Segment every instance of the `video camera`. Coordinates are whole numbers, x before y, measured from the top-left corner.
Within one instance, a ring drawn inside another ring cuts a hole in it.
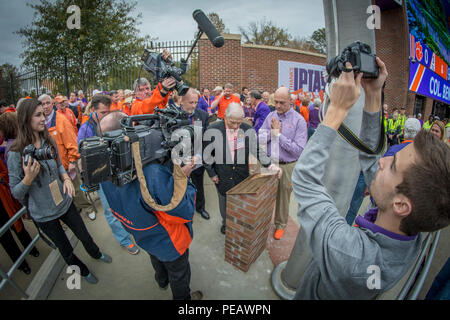
[[[155,114],[141,115],[121,118],[121,129],[104,133],[102,137],[93,137],[82,140],[79,145],[82,167],[82,175],[85,191],[96,191],[100,183],[110,181],[118,186],[122,186],[136,179],[136,170],[131,147],[132,143],[139,141],[142,167],[152,162],[163,163],[171,159],[171,151],[181,140],[174,139],[173,133],[179,129],[186,129],[189,136],[192,148],[194,137],[194,130],[188,118],[188,114],[174,105],[169,105],[164,109],[155,108]]]
[[[363,73],[363,78],[378,78],[379,72],[379,68],[376,61],[376,55],[372,54],[370,46],[359,41],[356,41],[348,46],[343,50],[342,54],[331,59],[329,61],[326,66],[326,69],[330,79],[332,77],[338,78],[342,72],[342,71],[349,72],[353,70],[355,74],[359,73]],[[348,69],[345,65],[349,61],[352,65],[352,69]]]
[[[181,60],[180,68],[176,67],[174,63],[170,61],[164,61],[161,56],[161,54],[145,49],[144,53],[141,59],[143,62],[143,69],[155,75],[158,82],[165,78],[174,77],[176,81],[176,89],[179,95],[180,96],[184,96],[190,88],[186,85],[181,83],[182,77],[187,71],[187,64],[186,60],[182,59]]]

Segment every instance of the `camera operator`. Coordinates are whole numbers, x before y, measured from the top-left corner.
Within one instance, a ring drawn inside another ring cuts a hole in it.
[[[102,253],[91,237],[75,207],[72,200],[75,193],[72,181],[66,172],[60,160],[56,144],[46,128],[44,111],[40,102],[35,99],[28,99],[23,102],[18,112],[18,135],[8,154],[8,167],[11,192],[14,197],[27,207],[28,211],[38,227],[51,239],[59,250],[66,263],[70,266],[75,265],[79,267],[81,276],[90,283],[97,283],[98,281],[85,265],[73,252],[73,248],[61,225],[60,220],[68,226],[81,241],[88,254],[95,259],[109,263],[113,260],[107,255]],[[23,151],[26,147],[28,149],[32,146],[42,153],[50,147],[54,155],[50,157],[46,151],[46,160],[36,160],[36,150],[26,163],[29,154]]]
[[[77,139],[77,145],[80,145],[80,141],[98,135],[98,123],[106,116],[110,113],[110,108],[112,100],[109,96],[103,95],[95,95],[91,102],[93,110],[88,121],[81,126],[79,132]],[[104,211],[105,218],[111,229],[114,236],[121,246],[126,249],[128,253],[135,255],[139,253],[139,249],[135,246],[128,233],[124,229],[121,224],[112,214],[109,208],[109,204],[101,187],[98,191],[98,195]]]
[[[299,220],[305,232],[312,258],[297,288],[295,299],[373,299],[379,294],[390,290],[408,271],[421,249],[422,237],[419,232],[431,232],[447,226],[450,221],[449,215],[450,183],[448,175],[450,168],[450,150],[442,142],[425,132],[419,133],[413,142],[393,156],[383,158],[379,155],[372,155],[360,152],[360,162],[370,194],[377,205],[363,216],[356,217],[356,227],[349,226],[339,213],[334,202],[322,182],[332,145],[338,134],[337,130],[360,95],[361,83],[365,93],[365,103],[361,128],[361,140],[374,149],[380,136],[380,123],[383,85],[388,75],[385,64],[376,57],[380,71],[377,79],[363,78],[361,72],[355,78],[353,70],[342,72],[331,90],[330,104],[323,121],[318,127],[302,154],[292,174],[293,187],[296,199],[299,204]],[[351,64],[346,62],[346,68],[352,68]]]
[[[116,186],[109,182],[101,183],[112,212],[122,223],[128,232],[134,236],[136,243],[150,255],[151,262],[155,271],[155,278],[160,288],[165,289],[170,285],[172,291],[173,299],[178,300],[201,299],[203,295],[201,291],[191,292],[189,287],[191,274],[189,260],[189,247],[193,237],[192,220],[194,213],[195,187],[188,179],[194,165],[191,161],[181,168],[168,160],[165,164],[150,163],[143,168],[145,182],[139,178],[121,187]],[[120,118],[125,116],[125,113],[115,112],[105,117],[100,124],[103,132],[115,130],[120,128]],[[177,206],[173,205],[171,198],[177,198],[182,200]],[[140,182],[144,184],[148,193],[142,194]],[[186,186],[185,191],[177,187],[181,183]],[[154,201],[151,207],[148,203],[148,196]]]
[[[169,98],[169,94],[176,84],[176,80],[172,77],[168,77],[158,84],[157,87],[152,91],[149,81],[145,78],[140,78],[135,81],[133,89],[135,93],[135,99],[133,102],[131,109],[131,115],[152,114],[154,113],[154,110],[157,106],[161,109],[165,107],[168,102]],[[163,61],[167,61],[171,59],[171,55],[168,51],[164,49],[161,56]]]

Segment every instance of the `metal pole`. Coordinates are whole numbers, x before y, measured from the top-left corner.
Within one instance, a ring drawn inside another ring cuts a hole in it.
[[[341,52],[343,48],[352,42],[359,40],[370,45],[375,53],[375,32],[366,27],[367,14],[366,10],[372,4],[371,0],[352,1],[342,0],[323,0],[327,35],[327,45],[328,59]],[[324,178],[324,183],[328,191],[335,201],[338,210],[342,216],[346,216],[360,170],[358,151],[347,143],[339,136],[332,147],[328,166]],[[301,227],[289,259],[285,265],[275,269],[272,276],[273,285],[278,295],[285,299],[292,299],[300,281],[312,259],[311,253],[307,245],[306,235]],[[354,133],[359,135],[364,101],[364,95],[362,90],[361,96],[344,121],[345,125],[351,129]]]
[[[70,95],[69,89],[68,72],[68,68],[67,63],[68,65],[67,56],[64,56],[64,81],[65,85],[66,95],[68,98]]]
[[[10,72],[10,80],[11,96],[11,100],[14,105],[16,105],[15,95],[14,88],[14,77],[13,72]]]

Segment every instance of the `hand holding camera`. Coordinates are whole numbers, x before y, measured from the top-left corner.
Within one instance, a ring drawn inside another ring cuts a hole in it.
[[[26,186],[30,186],[36,177],[39,173],[40,169],[40,165],[38,161],[34,159],[30,159],[30,160],[26,162],[24,156],[23,159],[23,169],[25,176],[23,180],[23,182]]]

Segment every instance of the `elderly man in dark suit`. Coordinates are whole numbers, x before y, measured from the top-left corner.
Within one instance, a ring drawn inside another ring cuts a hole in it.
[[[181,109],[188,113],[192,125],[197,126],[201,125],[202,129],[202,133],[204,133],[208,125],[208,120],[209,116],[208,113],[197,107],[198,102],[199,98],[199,94],[195,90],[191,88],[181,99]],[[196,211],[205,219],[210,219],[210,215],[205,209],[204,182],[204,174],[205,168],[203,165],[199,164],[197,168],[191,172],[191,179],[197,190],[195,206],[196,206]],[[201,153],[197,157],[201,158],[202,148],[194,151]],[[199,139],[202,137],[198,137]]]
[[[271,164],[271,160],[259,146],[255,130],[249,125],[243,122],[244,118],[244,112],[242,106],[237,103],[230,103],[225,113],[225,117],[224,121],[218,121],[210,125],[204,137],[205,144],[204,155],[204,159],[205,167],[212,180],[216,185],[219,199],[219,207],[222,218],[222,223],[221,232],[225,235],[226,221],[226,192],[244,180],[249,176],[249,155],[250,153],[259,159],[262,165],[272,171],[278,172],[278,177],[281,177],[281,170],[278,166]]]

